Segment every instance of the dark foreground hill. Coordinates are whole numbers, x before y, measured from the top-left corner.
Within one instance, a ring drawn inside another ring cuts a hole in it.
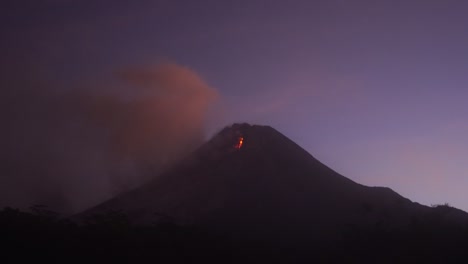
[[[465,257],[465,248],[468,244],[467,233],[468,216],[465,212],[446,206],[431,208],[412,202],[387,188],[362,186],[340,175],[321,163],[293,142],[271,127],[236,124],[223,130],[189,157],[151,182],[128,193],[119,196],[77,215],[72,219],[85,224],[81,226],[55,221],[50,229],[65,236],[71,248],[81,248],[90,255],[115,257],[133,262],[143,262],[158,259],[171,262],[199,259],[228,263],[265,262],[308,262],[316,260],[330,262],[367,261],[371,262],[420,261],[448,262]],[[94,252],[84,243],[98,247]],[[52,241],[61,241],[59,236]],[[47,237],[48,231],[41,235]],[[25,215],[15,214],[20,218]],[[59,252],[69,252],[63,249]]]
[[[353,228],[345,229],[341,240],[325,247],[319,244],[305,242],[308,251],[274,247],[266,243],[254,242],[246,240],[235,240],[230,237],[214,233],[208,229],[202,229],[191,226],[182,226],[167,222],[161,222],[155,225],[132,225],[124,214],[113,212],[97,215],[80,225],[40,210],[33,213],[27,213],[7,208],[0,211],[0,263],[465,263],[468,256],[466,249],[468,245],[468,228],[448,224],[440,219],[453,208],[442,206],[404,228],[394,230],[380,227]]]

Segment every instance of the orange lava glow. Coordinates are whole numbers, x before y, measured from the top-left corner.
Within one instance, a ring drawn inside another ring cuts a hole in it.
[[[238,142],[235,146],[236,149],[240,149],[242,147],[244,139],[243,137],[239,137]]]

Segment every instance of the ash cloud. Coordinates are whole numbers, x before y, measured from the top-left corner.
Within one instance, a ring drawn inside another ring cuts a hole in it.
[[[198,146],[203,140],[206,112],[219,95],[189,68],[169,63],[149,67],[135,68],[119,71],[116,75],[120,82],[119,89],[113,89],[110,84],[98,93],[92,90],[76,89],[71,92],[59,92],[60,88],[46,82],[3,75],[1,79],[1,94],[2,102],[0,109],[3,126],[0,132],[1,155],[0,206],[26,207],[35,204],[45,204],[58,211],[66,213],[76,212],[146,182],[172,163]]]

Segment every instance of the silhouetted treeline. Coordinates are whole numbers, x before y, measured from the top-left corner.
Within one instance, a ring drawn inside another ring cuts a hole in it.
[[[193,227],[181,226],[165,221],[146,226],[133,225],[123,213],[114,211],[89,218],[85,223],[79,225],[69,220],[61,218],[55,213],[37,206],[29,213],[6,207],[0,212],[0,239],[1,247],[0,263],[22,263],[28,261],[34,261],[40,263],[123,263],[197,263],[201,261],[205,263],[270,263],[275,262],[288,263],[317,261],[321,262],[358,263],[366,262],[379,263],[423,262],[428,263],[464,263],[468,256],[468,225],[461,223],[456,224],[447,222],[443,216],[452,209],[447,206],[442,206],[425,215],[415,216],[409,226],[398,229],[390,229],[381,224],[370,227],[348,227],[343,230],[343,238],[327,249],[322,248],[318,245],[304,243],[305,247],[299,250],[283,251],[252,241],[234,241],[224,236]]]

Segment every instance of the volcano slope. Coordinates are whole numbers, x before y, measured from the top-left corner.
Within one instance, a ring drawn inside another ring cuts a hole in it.
[[[235,124],[224,129],[184,160],[146,185],[107,201],[78,215],[79,219],[114,210],[123,211],[132,222],[139,224],[149,224],[159,221],[162,216],[179,224],[200,227],[228,235],[243,245],[264,245],[269,248],[281,249],[305,252],[314,249],[336,246],[349,230],[366,230],[378,228],[380,230],[400,230],[412,225],[434,212],[435,209],[412,202],[388,188],[363,186],[341,175],[324,165],[295,143],[271,127],[245,124]],[[446,222],[459,225],[467,223],[467,214],[458,210],[451,210],[446,214],[441,214]]]

